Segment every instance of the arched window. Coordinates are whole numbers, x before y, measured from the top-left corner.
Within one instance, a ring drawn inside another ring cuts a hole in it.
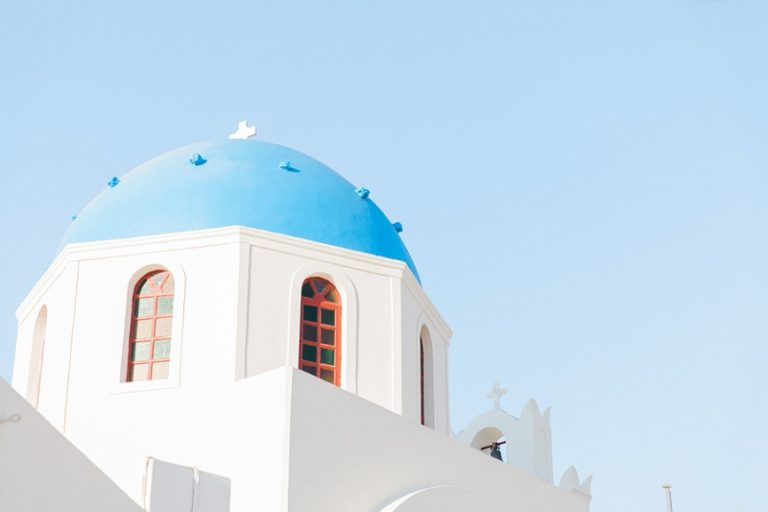
[[[47,307],[43,305],[38,314],[34,327],[31,351],[28,377],[27,396],[28,400],[33,406],[37,407],[39,400],[40,385],[42,373],[43,357],[46,333],[47,315]]]
[[[305,280],[302,286],[299,367],[304,371],[336,385],[340,385],[340,371],[341,363],[340,359],[341,325],[341,303],[338,291],[329,281],[318,277],[312,277]]]
[[[170,361],[174,295],[174,279],[172,274],[166,270],[155,270],[141,277],[134,288],[132,304],[131,325],[129,338],[127,371],[125,380],[129,382],[164,379],[168,377]]]
[[[426,326],[423,326],[419,336],[419,356],[420,378],[420,420],[422,425],[434,427],[434,404],[433,381],[433,372],[431,336]]]
[[[420,421],[422,425],[425,425],[425,380],[424,357],[424,344],[423,337],[420,337],[419,343],[420,349]]]

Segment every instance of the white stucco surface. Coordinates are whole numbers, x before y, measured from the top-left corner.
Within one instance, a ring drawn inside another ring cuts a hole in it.
[[[569,472],[562,489],[553,485],[548,415],[528,406],[519,420],[496,411],[469,426],[463,444],[450,436],[447,362],[451,331],[404,262],[247,228],[233,227],[67,246],[17,310],[19,326],[13,385],[21,393],[33,394],[27,384],[39,371],[38,411],[54,425],[40,437],[62,439],[53,427],[83,452],[78,463],[104,471],[86,479],[112,481],[136,503],[164,510],[191,503],[196,512],[219,512],[226,491],[230,511],[271,510],[305,512],[524,510],[528,512],[587,512],[590,486]],[[133,289],[146,271],[168,269],[175,279],[170,371],[167,379],[144,382],[125,382]],[[312,275],[331,280],[341,296],[341,383],[340,388],[298,370],[301,284]],[[517,455],[511,464],[500,463],[478,450],[476,433],[499,426]],[[36,323],[42,308],[47,310],[42,365],[34,345]],[[425,426],[421,425],[420,335],[425,341]],[[211,499],[199,499],[205,489],[215,489]],[[153,461],[159,461],[157,479],[153,480]],[[56,472],[49,463],[40,474]],[[198,475],[209,475],[210,488]]]
[[[0,378],[0,512],[43,512],[82,511],[138,512],[142,509],[132,500],[106,475],[61,434],[4,381]]]
[[[456,502],[437,496],[415,500],[424,512],[445,512],[473,510],[523,510],[529,512],[586,512],[589,502],[587,498],[561,489],[511,465],[502,463],[447,436],[409,421],[384,409],[292,369],[288,511],[310,510],[343,512],[378,511],[415,492],[435,487],[458,487],[466,490]],[[415,509],[409,506],[402,511]]]
[[[508,509],[491,498],[481,495],[466,488],[455,486],[435,486],[411,493],[386,506],[380,512],[414,512],[452,510],[460,510],[476,512],[501,512]]]
[[[436,430],[448,433],[447,345],[452,333],[404,263],[384,258],[248,228],[232,227],[192,232],[67,246],[18,309],[19,327],[13,385],[21,391],[28,381],[32,363],[32,341],[37,312],[44,306],[48,309],[47,334],[39,396],[41,412],[66,433],[68,410],[81,400],[89,401],[106,389],[118,393],[177,387],[183,382],[239,379],[281,367],[298,365],[301,283],[309,276],[319,276],[331,280],[342,297],[341,350],[341,387],[415,421],[420,422],[419,396],[418,333],[423,324],[429,327],[434,351],[432,416]],[[162,268],[172,271],[176,282],[170,376],[161,382],[124,383],[132,289],[137,279],[149,270]]]

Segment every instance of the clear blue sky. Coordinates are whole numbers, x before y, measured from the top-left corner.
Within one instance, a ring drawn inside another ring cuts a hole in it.
[[[498,1],[250,2],[6,2],[0,20],[0,117],[3,239],[0,308],[0,374],[9,379],[15,334],[14,309],[51,262],[69,221],[111,178],[158,154],[187,143],[225,137],[243,117],[257,123],[261,137],[311,154],[371,191],[373,199],[406,229],[403,235],[420,270],[426,290],[455,331],[450,360],[453,428],[458,430],[491,403],[483,397],[496,378],[511,390],[502,403],[515,414],[532,395],[544,406],[552,405],[556,476],[573,462],[583,476],[594,473],[592,512],[664,511],[663,481],[672,482],[676,510],[762,512],[766,508],[768,311],[768,3],[763,0]]]

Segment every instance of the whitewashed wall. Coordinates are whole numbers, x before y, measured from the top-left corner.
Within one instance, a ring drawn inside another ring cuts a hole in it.
[[[383,409],[292,369],[288,511],[324,511],[343,512],[380,511],[463,512],[468,511],[587,512],[589,497],[561,489],[514,466],[502,463],[479,451]],[[432,491],[417,498],[412,493],[443,487],[443,491]]]
[[[286,495],[287,426],[286,399],[288,374],[284,367],[297,367],[300,288],[304,277],[317,274],[332,280],[341,292],[343,303],[342,388],[418,422],[418,353],[412,351],[422,322],[434,326],[434,338],[443,351],[436,364],[446,366],[445,348],[450,332],[404,263],[251,229],[231,228],[67,246],[18,309],[19,331],[13,386],[20,391],[26,389],[36,311],[45,304],[49,311],[38,409],[137,502],[142,496],[144,468],[148,455],[232,478],[232,509],[276,509]],[[176,277],[171,370],[168,380],[123,383],[132,286],[145,271],[166,267]],[[448,433],[446,369],[439,367],[436,397],[436,428]]]
[[[0,510],[11,512],[138,512],[142,509],[64,437],[2,379],[0,381]]]

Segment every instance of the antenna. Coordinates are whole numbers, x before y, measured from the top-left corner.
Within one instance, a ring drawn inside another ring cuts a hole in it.
[[[671,489],[671,484],[667,483],[666,483],[661,486],[665,490],[667,506],[667,512],[673,512],[672,504]]]

